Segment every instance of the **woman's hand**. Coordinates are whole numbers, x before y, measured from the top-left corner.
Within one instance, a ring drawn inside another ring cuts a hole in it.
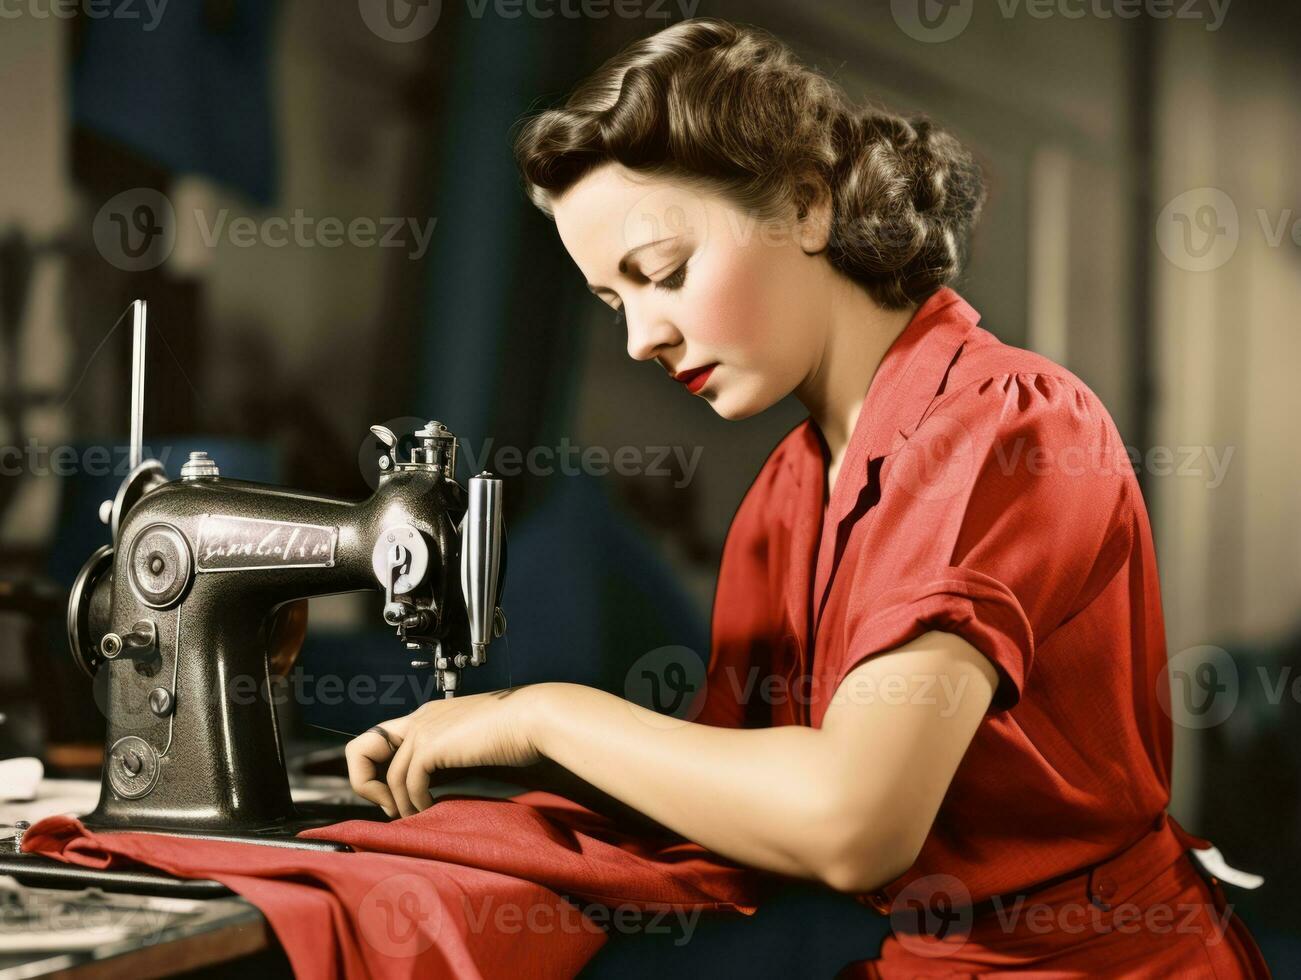
[[[381,807],[389,817],[412,815],[433,805],[429,787],[441,771],[483,766],[524,767],[540,761],[531,729],[534,705],[542,685],[428,702],[409,714],[380,724],[387,736],[372,728],[347,744],[345,751],[351,785],[357,794]]]

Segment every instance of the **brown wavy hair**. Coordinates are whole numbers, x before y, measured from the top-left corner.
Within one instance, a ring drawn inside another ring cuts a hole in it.
[[[971,234],[986,195],[980,169],[965,146],[921,115],[907,118],[876,106],[856,107],[837,84],[800,63],[786,45],[764,30],[713,19],[696,17],[629,44],[578,85],[564,104],[521,121],[514,148],[528,197],[547,215],[554,218],[551,203],[597,166],[613,161],[649,177],[676,179],[715,193],[763,221],[807,213],[808,205],[830,193],[832,223],[826,253],[833,266],[863,286],[884,309],[900,309],[916,304],[957,278],[965,263]]]

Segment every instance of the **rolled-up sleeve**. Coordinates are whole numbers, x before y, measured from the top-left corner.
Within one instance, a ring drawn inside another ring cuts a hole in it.
[[[881,462],[880,496],[865,525],[869,545],[859,550],[854,566],[837,572],[854,576],[833,687],[866,658],[894,649],[931,630],[958,634],[993,663],[999,678],[990,713],[1015,707],[1031,674],[1036,654],[1055,629],[1089,603],[1123,566],[1134,532],[1131,494],[1138,493],[1124,445],[1097,397],[1076,380],[1044,374],[1010,374],[970,383],[938,401],[907,440]]]

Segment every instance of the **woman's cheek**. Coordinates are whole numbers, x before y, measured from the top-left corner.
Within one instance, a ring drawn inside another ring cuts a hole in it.
[[[697,330],[693,332],[696,340],[721,359],[725,358],[728,352],[742,352],[766,333],[763,276],[755,264],[744,261],[744,250],[737,250],[735,254],[702,263],[702,300],[698,305]]]

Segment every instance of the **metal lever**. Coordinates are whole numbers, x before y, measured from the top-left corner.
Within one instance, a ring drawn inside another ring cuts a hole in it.
[[[398,463],[397,448],[398,440],[392,430],[382,425],[374,425],[370,427],[370,432],[387,448],[387,453],[379,458],[379,465],[382,470],[388,470],[396,467]]]
[[[387,573],[384,580],[386,593],[383,617],[390,626],[400,626],[407,609],[405,605],[395,599],[396,585],[408,565],[409,553],[401,544],[394,544],[387,552]]]
[[[146,651],[154,648],[157,642],[157,633],[155,625],[151,621],[143,620],[136,623],[130,632],[120,635],[109,631],[100,642],[100,651],[104,658],[110,660],[116,659],[125,650],[136,652]]]
[[[486,662],[486,648],[496,634],[497,618],[496,604],[501,564],[501,547],[503,532],[502,497],[502,482],[486,471],[469,480],[468,505],[462,529],[461,580],[470,629],[471,651],[471,665],[478,666]]]
[[[143,458],[143,438],[144,392],[146,365],[146,348],[147,300],[140,299],[133,302],[133,361],[130,434],[130,471],[139,466]]]

